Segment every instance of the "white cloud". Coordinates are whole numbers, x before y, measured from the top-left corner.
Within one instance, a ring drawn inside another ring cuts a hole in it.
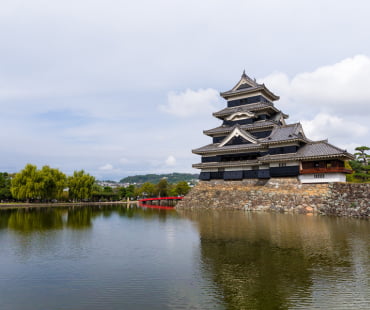
[[[279,94],[282,98],[282,102],[293,108],[300,106],[305,107],[309,106],[332,111],[339,111],[347,113],[358,113],[358,110],[368,113],[370,112],[370,89],[369,85],[370,77],[370,57],[363,55],[358,55],[351,58],[347,58],[335,64],[321,67],[311,72],[300,73],[290,79],[285,73],[275,73],[261,79],[269,88]]]
[[[329,137],[340,143],[344,141],[350,141],[356,139],[361,140],[361,138],[365,138],[369,133],[369,129],[365,126],[359,124],[355,122],[350,121],[331,114],[319,113],[311,120],[302,120],[301,122],[306,134],[310,139],[315,140],[325,139]]]
[[[281,97],[281,102],[276,102],[275,105],[291,116],[290,122],[302,121],[307,137],[313,140],[328,138],[330,142],[341,147],[347,146],[352,150],[354,145],[370,145],[369,134],[370,130],[368,119],[370,112],[370,57],[363,55],[357,55],[334,64],[320,67],[311,72],[300,73],[291,78],[284,73],[274,73],[258,81],[264,83],[268,88]]]
[[[182,117],[187,117],[197,115],[208,115],[217,110],[217,105],[220,101],[220,97],[218,92],[214,89],[209,88],[207,89],[200,89],[196,91],[189,89],[183,92],[176,92],[172,91],[168,93],[167,98],[167,104],[159,106],[159,109],[164,112],[177,116]]]
[[[239,0],[230,2],[205,0],[201,1],[140,0],[135,2],[108,0],[76,0],[53,1],[45,5],[45,0],[15,0],[2,2],[0,11],[2,47],[0,51],[0,123],[5,130],[0,131],[0,144],[4,146],[0,155],[1,171],[16,172],[28,162],[59,167],[67,174],[82,168],[102,179],[112,178],[118,179],[127,174],[179,169],[192,171],[191,164],[199,161],[200,157],[191,153],[191,149],[211,142],[211,138],[202,134],[202,130],[220,126],[220,120],[213,118],[211,113],[226,106],[225,101],[219,97],[218,92],[229,89],[236,83],[244,67],[250,76],[264,76],[277,68],[284,71],[277,93],[282,98],[277,107],[286,102],[292,105],[280,108],[298,119],[312,120],[322,107],[343,119],[367,126],[366,113],[367,104],[347,106],[325,103],[311,104],[310,91],[306,96],[292,81],[292,72],[312,71],[319,64],[328,64],[359,52],[370,55],[370,41],[364,39],[364,33],[352,29],[368,29],[370,21],[367,17],[370,1],[362,0],[355,6],[349,2],[338,2],[334,7],[330,1],[314,5],[309,1],[288,0],[283,4],[273,0],[252,2]],[[253,48],[248,40],[240,40],[245,34],[245,29],[252,29],[264,17],[253,37]],[[360,71],[367,67],[366,60],[354,57],[349,67],[357,60]],[[175,167],[166,165],[165,160],[170,153],[177,159]],[[98,170],[107,162],[113,166],[111,170]],[[120,161],[123,156],[129,159],[128,163]],[[352,120],[344,114],[352,111]],[[317,14],[327,10],[333,14]],[[354,72],[350,72],[349,76],[361,76]],[[369,80],[366,74],[362,80]],[[230,10],[231,6],[239,9]],[[252,15],[245,17],[252,10]]]
[[[113,166],[111,164],[107,164],[102,166],[98,169],[100,170],[107,171],[113,170]]]
[[[165,162],[167,166],[174,166],[176,163],[176,159],[173,155],[169,155],[171,156],[168,156]]]

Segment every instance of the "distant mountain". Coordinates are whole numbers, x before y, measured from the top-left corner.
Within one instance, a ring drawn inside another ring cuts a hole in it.
[[[141,184],[147,182],[154,183],[158,183],[162,178],[166,178],[168,182],[172,184],[177,183],[181,181],[191,182],[198,179],[199,175],[200,174],[178,173],[171,173],[169,174],[151,174],[141,175],[131,176],[124,178],[120,180],[120,183],[137,183]]]

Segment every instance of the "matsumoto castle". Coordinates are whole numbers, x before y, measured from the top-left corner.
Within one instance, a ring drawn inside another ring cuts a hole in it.
[[[289,124],[285,123],[288,115],[276,108],[273,102],[280,99],[263,84],[259,84],[243,73],[241,79],[232,89],[220,94],[227,102],[227,107],[212,114],[223,122],[220,126],[203,132],[212,138],[212,143],[193,150],[195,154],[201,155],[201,163],[193,164],[194,168],[201,169],[200,180],[216,180],[267,179],[277,177],[298,177],[301,183],[346,182],[345,174],[352,171],[345,168],[344,161],[354,158],[351,154],[325,141],[313,141],[307,138],[300,123]]]

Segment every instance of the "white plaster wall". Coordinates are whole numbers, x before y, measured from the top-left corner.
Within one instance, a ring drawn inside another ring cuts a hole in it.
[[[324,176],[324,178],[316,178],[315,179],[314,174],[303,174],[298,176],[299,179],[301,183],[320,183],[339,182],[346,182],[346,178],[345,174],[341,173],[325,173]]]
[[[293,161],[291,162],[285,162],[286,164],[286,166],[299,166],[300,163],[297,161]],[[270,167],[279,167],[279,162],[275,163],[270,163]]]

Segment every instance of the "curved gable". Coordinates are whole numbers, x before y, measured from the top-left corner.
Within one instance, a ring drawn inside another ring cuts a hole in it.
[[[226,145],[244,144],[249,143],[257,144],[258,142],[256,138],[247,132],[243,130],[242,130],[238,127],[236,127],[219,145],[218,147],[222,147]]]

